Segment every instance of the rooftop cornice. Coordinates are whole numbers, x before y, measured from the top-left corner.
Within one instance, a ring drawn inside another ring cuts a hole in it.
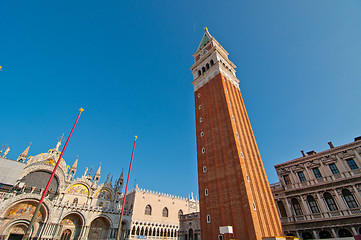
[[[361,146],[361,141],[355,141],[357,142],[353,142],[336,147],[317,153],[303,157],[301,157],[282,163],[273,166],[276,168],[276,169],[280,167],[284,167],[288,165],[293,165],[298,163],[307,161],[312,160],[318,159],[325,156],[333,154],[335,154],[338,152],[343,151],[347,149],[354,148],[360,146]]]

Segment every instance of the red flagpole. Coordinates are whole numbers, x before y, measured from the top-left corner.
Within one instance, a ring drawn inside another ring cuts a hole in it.
[[[81,108],[78,110],[80,111],[75,122],[71,131],[61,153],[52,173],[46,186],[42,194],[42,196],[36,209],[33,215],[30,223],[23,238],[23,240],[27,240],[29,237],[31,229],[35,221],[37,215],[41,207],[43,201],[45,197],[51,182],[60,163],[65,150],[70,139],[79,119],[81,114],[84,110],[85,109]]]
[[[126,186],[124,195],[123,200],[122,208],[119,222],[117,236],[116,240],[120,240],[121,231],[122,223],[122,219],[124,211],[124,207],[126,199],[127,191],[130,175],[133,159],[134,153],[137,137],[136,135],[135,138],[132,153],[129,169],[128,173]]]

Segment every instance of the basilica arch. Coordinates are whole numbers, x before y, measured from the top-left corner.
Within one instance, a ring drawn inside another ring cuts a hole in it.
[[[77,213],[70,213],[62,219],[61,224],[62,227],[61,240],[75,240],[79,239],[82,227],[84,224],[83,218]]]
[[[108,238],[110,227],[111,226],[110,221],[106,218],[102,216],[96,218],[91,222],[89,231],[88,236],[88,240],[105,240]]]
[[[35,210],[37,205],[37,201],[33,199],[23,199],[16,202],[11,203],[1,215],[4,219],[0,228],[0,238],[9,239],[14,240],[21,239],[25,233],[26,230],[32,217],[32,214]],[[36,218],[35,223],[30,233],[30,234],[38,232],[42,227],[48,217],[48,212],[45,204],[43,204]]]

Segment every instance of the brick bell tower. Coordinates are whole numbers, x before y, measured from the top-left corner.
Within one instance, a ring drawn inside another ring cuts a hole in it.
[[[228,53],[210,34],[205,27],[205,32],[198,48],[194,56],[195,62],[192,67],[195,102],[197,147],[198,174],[202,237],[205,240],[216,240],[220,234],[219,226],[233,226],[233,237],[238,240],[259,240],[263,237],[282,236],[282,229],[279,217],[264,168],[239,87],[239,81],[236,76],[235,71],[236,66],[228,59]]]

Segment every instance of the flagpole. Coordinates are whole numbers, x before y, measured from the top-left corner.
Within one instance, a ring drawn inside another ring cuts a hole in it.
[[[133,159],[134,153],[137,137],[136,135],[135,138],[132,153],[129,169],[128,173],[126,186],[124,195],[123,200],[121,213],[118,228],[116,240],[120,240],[121,230],[122,224],[122,220],[124,209],[124,207],[126,199],[127,191],[130,175]]]
[[[70,139],[79,119],[81,114],[84,110],[85,109],[81,108],[78,110],[80,111],[75,122],[71,131],[61,153],[52,173],[46,186],[42,194],[42,195],[41,199],[40,199],[35,211],[33,214],[32,218],[28,227],[26,231],[24,236],[23,236],[22,240],[28,240],[30,235],[30,232],[35,222],[36,217],[42,205],[42,203],[45,197],[51,182],[60,163],[65,150]]]

